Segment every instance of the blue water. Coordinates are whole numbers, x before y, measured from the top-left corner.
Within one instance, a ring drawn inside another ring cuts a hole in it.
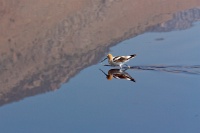
[[[102,69],[105,73],[112,68],[102,65],[107,63],[106,61],[101,64],[97,64],[89,67],[83,70],[68,82],[62,85],[62,87],[56,91],[27,98],[23,100],[0,107],[0,130],[4,133],[17,133],[24,132],[33,133],[37,132],[48,133],[120,133],[183,133],[200,133],[200,79],[199,68],[189,70],[197,74],[185,73],[181,71],[178,73],[159,70],[144,70],[132,69],[125,71],[137,81],[135,82],[117,79],[107,80],[105,75],[98,69]],[[200,65],[200,23],[198,22],[191,28],[186,30],[163,33],[146,33],[122,42],[111,48],[110,51],[113,55],[118,55],[137,54],[137,57],[129,62],[128,65],[133,66],[165,66],[164,70],[172,70],[166,66],[180,66],[175,69],[182,70],[184,66],[191,66]]]

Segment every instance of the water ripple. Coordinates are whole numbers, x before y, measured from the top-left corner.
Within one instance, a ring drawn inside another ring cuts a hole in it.
[[[164,65],[149,65],[145,66],[131,66],[130,69],[135,70],[145,70],[158,71],[163,72],[176,73],[189,74],[200,75],[200,65],[185,66],[183,65],[174,65],[170,66]]]

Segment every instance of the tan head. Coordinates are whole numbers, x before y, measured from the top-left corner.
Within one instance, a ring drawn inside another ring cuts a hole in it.
[[[107,57],[109,60],[112,60],[113,58],[112,54],[108,54]]]
[[[113,76],[111,75],[107,75],[107,80],[112,80]]]

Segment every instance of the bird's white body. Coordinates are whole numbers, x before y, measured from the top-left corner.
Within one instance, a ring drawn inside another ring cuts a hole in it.
[[[122,65],[129,61],[131,59],[135,57],[136,55],[136,54],[125,56],[117,56],[115,57],[111,55],[113,54],[109,54],[107,55],[108,61],[108,63],[113,66],[120,66],[121,69],[122,67]]]

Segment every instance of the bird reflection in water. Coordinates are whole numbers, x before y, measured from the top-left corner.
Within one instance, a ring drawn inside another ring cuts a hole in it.
[[[123,79],[128,80],[134,82],[136,82],[134,78],[133,78],[126,72],[124,72],[128,69],[121,70],[123,69],[111,69],[107,72],[109,73],[107,75],[103,70],[99,69],[100,71],[106,75],[106,77],[108,80],[112,80],[114,78],[119,79]]]
[[[124,71],[129,70],[138,70],[147,71],[151,71],[166,72],[176,74],[185,74],[200,75],[200,65],[185,66],[179,65],[170,66],[164,65],[153,65],[149,66],[136,66],[126,67],[128,68],[122,67],[125,69],[111,69],[107,72],[109,73],[107,75],[103,70],[99,69],[101,71],[105,74],[108,80],[112,80],[112,78],[121,79],[123,79],[131,81],[136,82],[134,78],[133,78],[126,72]],[[106,66],[111,66],[109,65],[103,65]]]

